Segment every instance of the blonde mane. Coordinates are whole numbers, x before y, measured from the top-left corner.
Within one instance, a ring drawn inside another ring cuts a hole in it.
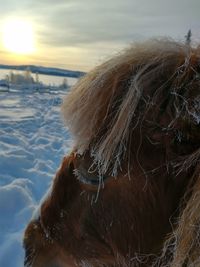
[[[132,140],[132,134],[137,125],[142,123],[143,116],[150,108],[154,113],[159,112],[156,105],[160,105],[159,94],[166,95],[168,91],[175,100],[173,105],[177,104],[175,113],[170,115],[172,118],[169,127],[173,125],[175,119],[181,116],[193,116],[193,120],[199,121],[200,117],[196,110],[189,110],[189,104],[184,101],[184,95],[181,88],[191,82],[190,73],[195,77],[197,73],[192,67],[194,61],[200,60],[200,48],[190,48],[187,44],[178,43],[172,40],[163,39],[161,40],[153,40],[143,43],[134,44],[126,50],[96,68],[84,77],[74,86],[65,99],[62,108],[64,118],[69,130],[74,138],[74,145],[80,155],[88,149],[99,169],[100,174],[104,174],[109,171],[111,175],[116,176],[119,169],[123,161],[128,155],[131,142],[138,142],[138,140]],[[137,109],[143,104],[144,108],[142,112],[137,112]],[[144,97],[148,91],[149,98]],[[199,99],[196,104],[199,105]],[[154,106],[154,110],[150,107]]]

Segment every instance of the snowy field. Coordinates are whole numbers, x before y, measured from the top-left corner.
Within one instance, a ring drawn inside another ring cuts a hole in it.
[[[63,97],[66,92],[62,91],[40,92],[21,91],[13,89],[9,92],[0,92],[0,267],[19,267],[23,266],[24,253],[22,247],[22,238],[24,229],[30,219],[34,209],[49,186],[62,158],[69,149],[69,137],[63,125],[62,118],[60,114],[60,105]]]

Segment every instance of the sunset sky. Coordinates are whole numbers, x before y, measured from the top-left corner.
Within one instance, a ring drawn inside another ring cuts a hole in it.
[[[81,70],[87,71],[97,64],[108,58],[122,49],[134,41],[138,41],[153,37],[166,36],[170,36],[179,40],[183,40],[185,35],[190,28],[193,34],[193,40],[197,41],[200,40],[200,0],[92,0],[6,0],[1,0],[0,33],[0,64],[31,64]]]

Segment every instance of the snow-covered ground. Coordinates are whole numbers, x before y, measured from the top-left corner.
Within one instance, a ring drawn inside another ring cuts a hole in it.
[[[22,238],[24,229],[31,216],[34,209],[49,186],[62,158],[69,149],[69,137],[63,124],[60,109],[61,99],[66,92],[62,91],[40,92],[22,91],[13,89],[9,92],[0,92],[0,267],[22,267],[24,254],[22,247]]]

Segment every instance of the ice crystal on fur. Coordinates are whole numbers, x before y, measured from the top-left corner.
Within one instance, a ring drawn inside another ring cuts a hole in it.
[[[134,130],[137,126],[142,127],[142,125],[145,114],[155,106],[155,113],[162,112],[161,109],[166,108],[172,113],[172,108],[174,114],[168,126],[171,129],[180,117],[186,118],[190,116],[199,124],[199,97],[192,103],[188,103],[188,89],[192,82],[194,87],[199,85],[199,77],[196,69],[192,66],[196,60],[198,69],[200,54],[200,48],[190,48],[186,45],[169,40],[154,40],[141,44],[134,45],[120,54],[99,66],[80,80],[66,97],[62,109],[66,123],[74,138],[75,146],[80,154],[89,149],[92,156],[99,169],[100,173],[104,174],[109,171],[111,175],[116,176],[124,160],[127,156],[131,142],[138,142],[138,140],[130,140]],[[159,107],[159,94],[166,94],[167,90],[171,94],[163,105]],[[143,117],[141,117],[141,112],[138,112],[139,107],[143,107]],[[145,95],[149,90],[148,97]]]

